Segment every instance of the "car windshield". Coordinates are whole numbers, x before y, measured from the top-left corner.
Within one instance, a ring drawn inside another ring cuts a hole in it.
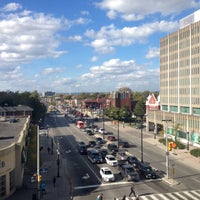
[[[108,175],[112,174],[112,172],[108,170],[106,171],[104,171],[106,175]]]
[[[134,169],[132,168],[127,168],[127,172],[129,173],[133,173],[134,171]]]
[[[152,170],[152,168],[150,167],[146,167],[146,171],[151,172]]]
[[[108,158],[112,161],[116,159],[113,157]]]

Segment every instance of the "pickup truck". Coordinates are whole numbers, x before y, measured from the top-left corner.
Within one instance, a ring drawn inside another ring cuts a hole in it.
[[[118,167],[118,169],[123,179],[127,180],[128,181],[139,181],[140,177],[139,179],[139,175],[136,171],[131,165],[127,163],[127,161],[125,162],[119,162]]]

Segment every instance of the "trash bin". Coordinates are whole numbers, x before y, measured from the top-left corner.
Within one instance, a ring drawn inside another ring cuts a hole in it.
[[[32,196],[32,200],[37,200],[37,197],[35,193],[33,193]]]

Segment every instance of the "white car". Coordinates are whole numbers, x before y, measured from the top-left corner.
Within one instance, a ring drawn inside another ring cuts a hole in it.
[[[115,181],[115,177],[113,173],[110,168],[106,167],[102,167],[101,169],[100,167],[100,173],[101,177],[104,182],[108,182]]]
[[[104,128],[101,128],[97,131],[101,134],[105,134],[106,132]]]
[[[118,165],[118,161],[116,159],[113,155],[106,155],[105,159],[107,164],[113,166],[117,166]]]

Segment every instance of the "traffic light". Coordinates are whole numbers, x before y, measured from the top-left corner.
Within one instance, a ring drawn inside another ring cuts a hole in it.
[[[172,142],[168,142],[168,151],[171,151],[172,149]]]
[[[41,182],[42,180],[42,176],[40,175],[38,175],[38,182]]]

